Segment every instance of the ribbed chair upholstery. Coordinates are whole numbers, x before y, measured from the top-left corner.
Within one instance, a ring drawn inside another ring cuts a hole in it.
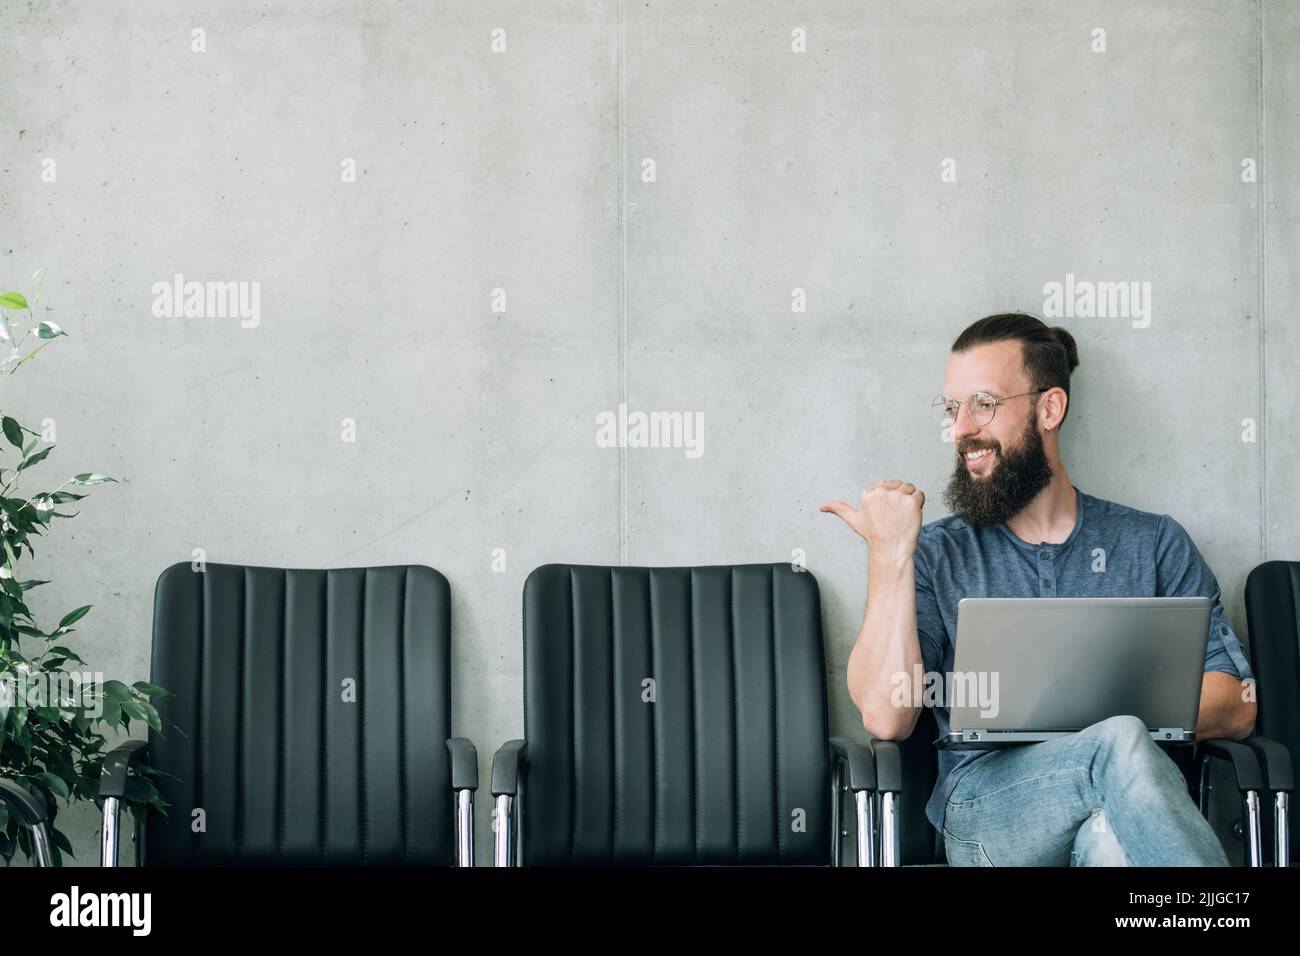
[[[1257,681],[1256,692],[1257,708],[1256,735],[1246,741],[1257,751],[1271,798],[1271,812],[1264,813],[1265,844],[1270,864],[1292,865],[1297,857],[1298,840],[1295,827],[1290,826],[1289,799],[1293,787],[1292,770],[1300,761],[1300,561],[1268,561],[1254,568],[1246,580],[1245,597],[1250,652]]]
[[[498,865],[563,865],[830,864],[833,856],[832,753],[843,754],[855,793],[866,791],[870,751],[842,740],[828,743],[825,666],[818,585],[812,574],[783,564],[663,568],[545,565],[529,574],[523,593],[525,739],[507,742],[493,760]]]
[[[477,780],[472,744],[462,738],[450,739],[450,592],[444,575],[426,566],[404,566],[331,570],[294,570],[210,564],[202,572],[178,563],[159,576],[155,599],[152,681],[177,695],[158,704],[164,732],[150,732],[146,756],[139,741],[122,748],[106,766],[103,797],[121,798],[129,760],[142,759],[165,774],[154,779],[170,807],[166,817],[149,814],[142,855],[147,865],[230,864],[328,864],[453,865],[457,860],[457,800],[464,811]],[[105,865],[116,864],[115,802],[106,806]]]

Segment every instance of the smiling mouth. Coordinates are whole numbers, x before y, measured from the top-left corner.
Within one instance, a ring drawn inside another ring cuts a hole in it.
[[[969,468],[974,468],[992,460],[995,454],[993,449],[986,448],[966,452],[962,457]]]

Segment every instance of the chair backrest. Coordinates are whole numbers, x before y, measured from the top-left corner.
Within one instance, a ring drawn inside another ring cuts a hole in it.
[[[149,764],[165,773],[155,781],[170,806],[166,820],[151,813],[144,848],[147,865],[222,864],[394,864],[451,865],[454,861],[454,818],[447,739],[449,735],[450,596],[447,580],[431,567],[409,566],[331,570],[291,570],[208,564],[202,572],[180,563],[161,573],[155,595],[152,680],[177,696],[158,705],[164,732],[150,734]]]
[[[1286,746],[1290,753],[1293,768],[1300,767],[1300,561],[1268,561],[1254,568],[1248,576],[1245,589],[1248,647],[1256,683],[1257,714],[1255,732]],[[1293,860],[1300,851],[1300,827],[1291,826],[1291,851]],[[1265,813],[1266,822],[1271,831],[1271,814]]]
[[[651,568],[546,565],[531,572],[524,589],[524,688],[526,775],[521,792],[521,850],[526,864],[828,864],[831,850],[826,676],[818,585],[812,574],[784,564]]]

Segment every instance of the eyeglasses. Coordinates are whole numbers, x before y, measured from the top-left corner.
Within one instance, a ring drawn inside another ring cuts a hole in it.
[[[994,418],[998,405],[1013,398],[1045,392],[1047,388],[1041,388],[1031,391],[1001,398],[996,398],[986,392],[975,392],[965,403],[943,394],[935,398],[932,405],[942,425],[946,427],[956,423],[961,405],[966,404],[971,420],[981,427],[990,424]]]

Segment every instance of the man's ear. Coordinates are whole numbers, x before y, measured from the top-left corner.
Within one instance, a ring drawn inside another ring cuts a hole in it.
[[[1061,393],[1056,395],[1057,401],[1061,401],[1061,416],[1065,419],[1065,411],[1070,402],[1069,395],[1065,395],[1065,389],[1051,389],[1047,392],[1043,393],[1045,398],[1054,393]],[[1044,431],[1054,432],[1061,423],[1058,419],[1055,424],[1049,425],[1044,425]]]

